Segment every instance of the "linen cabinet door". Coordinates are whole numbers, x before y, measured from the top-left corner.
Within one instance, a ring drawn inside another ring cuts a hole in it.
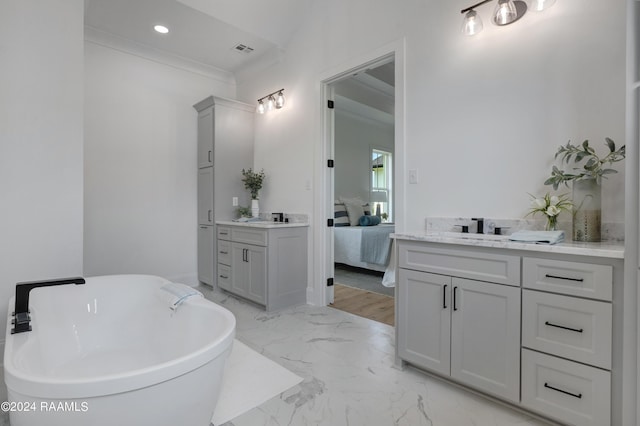
[[[214,207],[213,194],[213,167],[200,169],[198,171],[198,179],[197,184],[198,198],[197,202],[198,208],[198,221],[200,225],[213,225],[214,223],[213,211]]]
[[[212,107],[201,111],[198,115],[198,141],[197,145],[198,151],[198,168],[208,167],[213,165],[213,153],[214,131],[214,108]]]
[[[198,230],[197,238],[198,254],[197,258],[198,278],[199,281],[212,286],[214,283],[214,235],[213,226],[209,226],[199,225]]]
[[[400,269],[398,287],[398,353],[401,358],[418,366],[446,375],[450,374],[450,333],[451,277],[404,269]]]
[[[469,385],[515,402],[519,402],[520,375],[520,288],[457,278],[452,279],[452,313],[451,376]]]

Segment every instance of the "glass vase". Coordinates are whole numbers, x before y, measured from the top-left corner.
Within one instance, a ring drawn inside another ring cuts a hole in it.
[[[581,242],[597,242],[601,241],[601,186],[597,184],[596,179],[586,179],[573,182],[573,201],[574,205],[573,222],[573,240]]]
[[[557,222],[558,216],[546,216],[547,218],[547,222],[545,228],[546,231],[556,231],[557,229]]]

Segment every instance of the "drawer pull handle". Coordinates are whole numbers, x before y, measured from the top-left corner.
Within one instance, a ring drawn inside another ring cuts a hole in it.
[[[545,275],[546,278],[550,278],[566,280],[579,282],[583,282],[585,280],[582,278],[577,278],[565,277],[548,274]]]
[[[582,328],[578,329],[564,326],[551,323],[549,321],[545,321],[545,325],[558,328],[567,330],[579,333],[583,333],[584,330]]]
[[[228,251],[220,251],[220,254],[228,254]]]
[[[220,278],[224,279],[228,279],[230,277],[223,275],[219,275]]]
[[[446,300],[446,292],[448,285],[444,285],[443,288],[443,309],[447,309]]]
[[[228,235],[228,233],[226,232],[221,232],[218,234],[223,235]]]
[[[566,391],[552,386],[545,382],[544,387],[547,388],[551,389],[558,392],[572,396],[576,398],[580,399],[582,398],[582,394],[575,394],[571,392]]]

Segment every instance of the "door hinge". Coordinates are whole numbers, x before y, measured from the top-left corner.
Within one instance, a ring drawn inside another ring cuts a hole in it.
[[[334,160],[332,159],[328,159],[327,162],[327,167],[332,168],[334,168]]]
[[[328,105],[327,105],[329,109],[334,109],[334,101],[332,100],[328,100]]]
[[[328,219],[327,222],[327,226],[329,227],[333,227],[334,225],[334,219]]]
[[[327,281],[327,287],[330,287],[334,285],[334,278],[328,278]]]

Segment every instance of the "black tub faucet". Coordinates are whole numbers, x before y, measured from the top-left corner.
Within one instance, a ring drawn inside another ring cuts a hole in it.
[[[473,218],[470,220],[477,221],[477,234],[483,234],[484,232],[484,218]]]
[[[53,286],[71,284],[85,284],[85,279],[81,277],[74,277],[70,278],[57,279],[41,281],[21,282],[16,284],[15,307],[14,315],[15,319],[13,320],[14,326],[11,332],[12,334],[31,331],[29,311],[29,294],[31,290],[38,287]]]

